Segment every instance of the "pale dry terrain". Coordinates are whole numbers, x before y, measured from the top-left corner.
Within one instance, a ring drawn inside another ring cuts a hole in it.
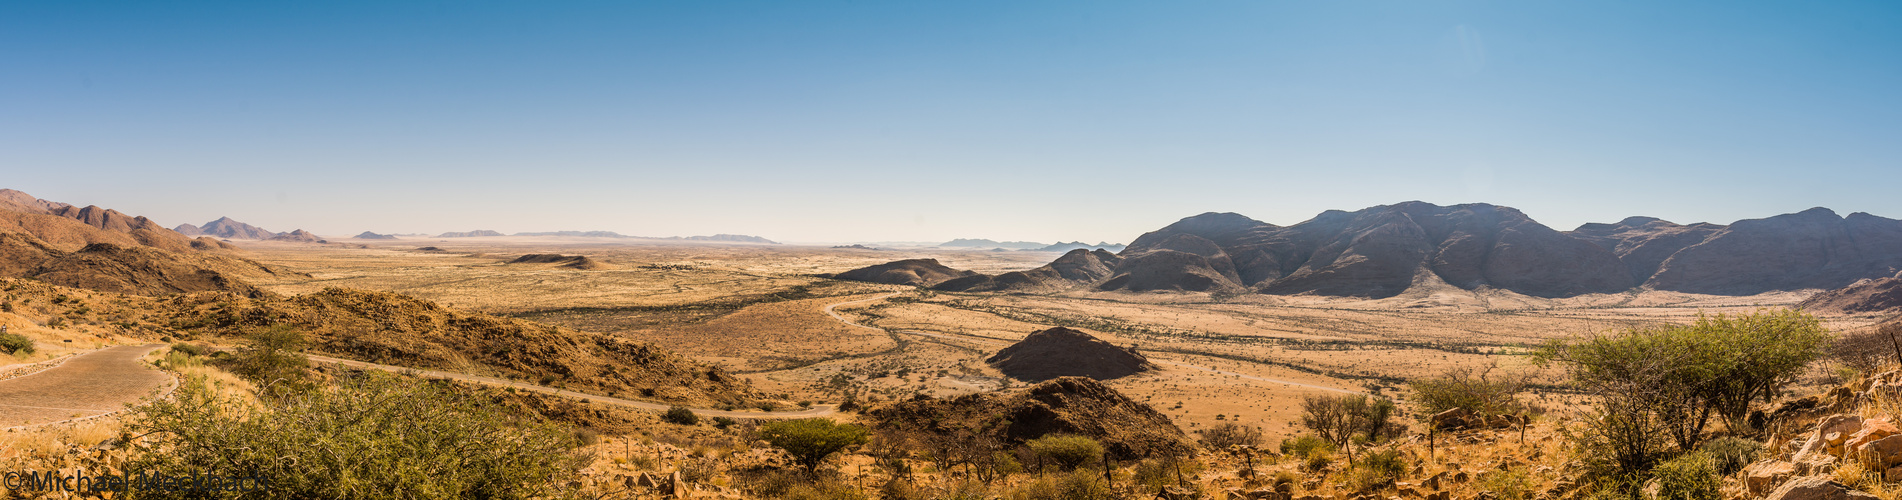
[[[991,272],[1032,268],[1056,256],[1050,253],[920,249],[876,251],[783,245],[714,244],[592,239],[504,237],[357,242],[337,246],[244,242],[249,257],[313,275],[258,284],[269,291],[293,295],[337,286],[401,292],[459,307],[648,340],[710,364],[720,365],[789,400],[836,402],[849,392],[871,399],[905,398],[919,393],[945,396],[1019,385],[982,362],[988,355],[1036,330],[1067,325],[1119,345],[1134,345],[1164,369],[1109,382],[1113,387],[1151,403],[1190,430],[1226,420],[1261,425],[1272,435],[1290,435],[1301,397],[1329,391],[1404,395],[1406,379],[1435,375],[1449,369],[1497,366],[1499,370],[1534,373],[1553,383],[1557,374],[1539,371],[1523,353],[1549,339],[1662,323],[1691,321],[1698,313],[1732,313],[1793,305],[1812,292],[1788,292],[1739,297],[1647,292],[1546,299],[1493,290],[1468,291],[1429,283],[1396,297],[1376,300],[1297,296],[1074,292],[1052,295],[938,293],[905,287],[834,281],[813,276],[899,259],[931,257],[954,268]],[[602,266],[592,270],[504,262],[530,252],[588,256]],[[1577,397],[1541,389],[1534,400],[1555,409],[1570,406]],[[1831,328],[1852,330],[1877,321],[1874,317],[1830,317]]]

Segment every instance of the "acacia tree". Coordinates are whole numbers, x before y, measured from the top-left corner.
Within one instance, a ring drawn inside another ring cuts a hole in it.
[[[1370,441],[1380,441],[1404,431],[1400,424],[1391,420],[1397,409],[1392,401],[1382,398],[1371,398],[1365,395],[1309,395],[1302,400],[1303,413],[1300,423],[1317,435],[1338,447],[1346,445],[1356,434],[1365,436]]]
[[[1596,422],[1581,441],[1581,445],[1601,451],[1622,484],[1644,475],[1667,453],[1657,436],[1666,434],[1679,450],[1695,450],[1712,416],[1721,416],[1734,431],[1748,431],[1746,417],[1755,402],[1768,402],[1809,363],[1821,356],[1831,336],[1815,317],[1793,310],[1763,310],[1741,315],[1699,315],[1693,324],[1636,328],[1549,343],[1534,356],[1541,363],[1562,362],[1575,382],[1598,396]]]
[[[825,418],[807,418],[773,422],[760,426],[760,437],[772,445],[785,451],[809,473],[814,473],[827,457],[848,447],[863,444],[868,441],[868,431],[863,427],[852,424],[841,424]]]

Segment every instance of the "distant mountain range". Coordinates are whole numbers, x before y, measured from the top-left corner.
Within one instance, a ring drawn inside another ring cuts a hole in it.
[[[953,248],[996,248],[1037,251],[1048,251],[1065,252],[1076,249],[1103,249],[1111,251],[1120,251],[1124,248],[1124,244],[1113,244],[1102,242],[1092,245],[1079,241],[1075,242],[1048,244],[1026,241],[1006,241],[1002,242],[986,239],[955,239],[935,246]]]
[[[1202,213],[1143,235],[1119,252],[1077,249],[1038,269],[988,276],[945,268],[917,274],[941,279],[925,280],[924,285],[946,290],[993,291],[1176,291],[1390,297],[1424,282],[1436,281],[1464,289],[1494,288],[1540,297],[1565,297],[1591,293],[1614,293],[1638,288],[1722,295],[1745,295],[1782,290],[1841,288],[1859,280],[1892,277],[1902,270],[1902,222],[1859,212],[1843,217],[1823,208],[1723,225],[1701,223],[1684,225],[1647,217],[1631,217],[1614,224],[1586,224],[1572,231],[1557,231],[1533,220],[1514,208],[1482,204],[1439,206],[1419,201],[1349,211],[1327,211],[1303,223],[1282,227],[1232,213]],[[862,276],[849,271],[839,277]]]
[[[226,239],[236,239],[301,242],[308,243],[326,243],[328,242],[306,231],[299,229],[283,233],[272,232],[256,226],[237,221],[228,217],[222,217],[201,226],[195,226],[191,224],[181,224],[175,227],[174,231],[187,236],[209,236]]]

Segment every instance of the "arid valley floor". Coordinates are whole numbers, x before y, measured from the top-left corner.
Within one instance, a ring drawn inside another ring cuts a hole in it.
[[[756,387],[788,401],[835,403],[849,390],[888,400],[922,393],[940,396],[991,390],[1016,384],[983,362],[986,357],[1033,331],[1060,325],[1080,329],[1119,345],[1132,345],[1165,368],[1107,383],[1162,410],[1187,431],[1224,421],[1263,426],[1271,437],[1294,435],[1301,397],[1318,392],[1347,391],[1400,396],[1408,379],[1431,376],[1456,367],[1538,372],[1523,355],[1527,348],[1548,339],[1658,323],[1687,321],[1695,315],[1790,306],[1810,295],[1801,291],[1725,297],[1653,291],[1546,299],[1493,290],[1426,289],[1378,300],[1333,297],[1110,292],[1043,294],[947,293],[910,287],[831,280],[814,276],[905,258],[934,257],[957,269],[998,272],[1036,267],[1058,255],[1050,252],[951,250],[936,248],[870,250],[774,245],[662,243],[634,244],[586,238],[491,237],[357,242],[333,245],[261,242],[245,244],[249,258],[311,275],[255,284],[289,296],[334,286],[398,292],[463,309],[510,316],[647,341],[742,375]],[[546,264],[508,264],[519,255],[552,253],[589,256],[598,268],[585,270]],[[1878,316],[1826,317],[1833,330],[1857,330],[1884,318]],[[1534,402],[1559,410],[1577,402],[1561,392],[1540,391]]]

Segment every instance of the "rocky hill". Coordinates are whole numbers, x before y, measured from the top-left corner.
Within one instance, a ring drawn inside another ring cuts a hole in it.
[[[1848,314],[1879,314],[1902,313],[1902,272],[1893,277],[1862,280],[1843,288],[1822,292],[1800,303],[1798,307],[1810,312]]]
[[[0,277],[26,277],[60,285],[129,294],[152,295],[202,291],[223,291],[252,296],[262,293],[243,280],[281,275],[287,273],[226,252],[234,247],[207,236],[194,240],[149,220],[94,206],[79,208],[66,204],[41,200],[14,190],[0,190],[0,236]]]
[[[142,216],[132,216],[96,206],[78,207],[68,204],[38,199],[25,193],[9,189],[0,189],[0,231],[26,234],[38,239],[50,246],[66,251],[75,251],[92,243],[110,243],[123,246],[148,246],[169,251],[191,251],[195,240],[166,228]]]
[[[265,293],[232,274],[215,270],[204,263],[195,261],[187,256],[146,247],[123,247],[107,243],[97,243],[71,253],[64,253],[45,260],[24,275],[41,281],[70,287],[136,295],[166,295],[178,293],[209,291],[223,291],[251,297],[261,297]],[[259,273],[271,273],[265,266],[255,266]]]
[[[370,231],[365,231],[353,237],[356,239],[385,240],[394,240],[399,238],[393,235],[375,233]]]
[[[899,285],[922,286],[930,286],[951,279],[978,274],[971,271],[954,269],[941,264],[935,259],[909,259],[885,263],[852,270],[828,276],[837,279]]]
[[[1100,380],[1119,378],[1160,368],[1132,348],[1119,347],[1091,336],[1087,333],[1062,327],[1056,327],[1032,333],[1019,342],[1005,348],[988,358],[986,362],[1008,376],[1023,380],[1040,381],[1069,376],[1077,376]]]
[[[1092,437],[1102,442],[1108,452],[1119,460],[1176,454],[1193,449],[1193,444],[1169,418],[1148,405],[1130,398],[1098,381],[1083,377],[1065,377],[1038,384],[1017,393],[980,393],[949,399],[918,398],[880,406],[867,411],[868,416],[881,427],[949,437],[970,433],[987,436],[1007,445],[1014,445],[1049,434],[1066,434]]]
[[[934,290],[985,292],[1019,292],[1058,291],[1098,281],[1110,276],[1114,267],[1120,262],[1121,258],[1107,251],[1075,249],[1044,266],[1029,270],[1008,272],[993,276],[974,273],[966,276],[950,279],[931,286]]]
[[[268,239],[272,241],[281,241],[307,243],[327,243],[327,241],[307,231],[301,229],[297,229],[290,232],[278,234]]]
[[[584,270],[599,269],[603,267],[596,261],[586,256],[571,256],[556,254],[527,254],[508,261],[509,264],[556,264],[560,267]]]
[[[489,374],[564,385],[597,393],[641,399],[659,399],[687,402],[744,404],[753,394],[744,381],[715,368],[706,367],[651,345],[608,335],[574,331],[529,321],[461,311],[400,294],[335,288],[290,298],[242,298],[227,294],[195,294],[171,300],[165,314],[179,319],[174,328],[204,334],[237,336],[263,326],[291,323],[312,335],[316,351],[367,361],[413,367]]]
[[[182,224],[173,229],[179,233],[191,236],[209,236],[228,239],[270,240],[280,234],[259,227],[240,222],[227,217],[222,217],[201,226],[194,226],[190,224]]]

